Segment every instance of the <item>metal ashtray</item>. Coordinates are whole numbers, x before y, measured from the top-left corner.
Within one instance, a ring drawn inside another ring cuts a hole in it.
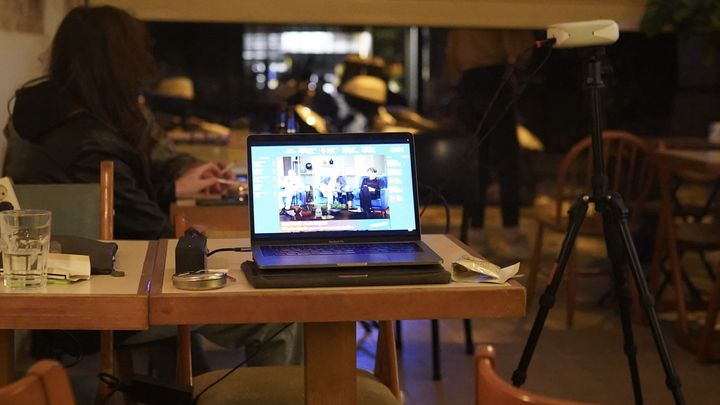
[[[172,275],[173,284],[176,288],[186,290],[209,290],[223,288],[227,282],[227,274],[223,272],[218,272],[203,270],[191,272]]]

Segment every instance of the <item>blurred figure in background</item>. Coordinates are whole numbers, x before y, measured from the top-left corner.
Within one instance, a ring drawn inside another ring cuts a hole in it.
[[[451,81],[457,85],[459,121],[470,142],[477,142],[469,138],[476,135],[481,138],[497,122],[497,129],[481,143],[473,163],[477,168],[477,181],[475,187],[470,186],[464,205],[464,214],[471,222],[468,242],[478,246],[482,253],[503,258],[523,258],[529,256],[529,245],[518,229],[520,201],[519,196],[519,148],[516,133],[516,118],[511,108],[503,117],[503,112],[513,96],[512,83],[507,83],[497,97],[491,110],[487,111],[494,94],[502,81],[509,64],[524,63],[528,60],[522,53],[534,45],[534,39],[530,31],[465,29],[451,29],[448,34],[447,58]],[[489,239],[484,229],[487,188],[492,181],[494,174],[500,185],[500,197],[503,227],[499,238]],[[480,134],[474,134],[486,110],[488,115]],[[517,61],[522,54],[523,60]]]

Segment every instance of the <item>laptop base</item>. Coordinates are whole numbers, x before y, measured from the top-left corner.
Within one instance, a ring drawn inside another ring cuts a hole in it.
[[[265,271],[257,267],[254,261],[246,261],[240,266],[251,285],[256,288],[304,288],[327,287],[375,286],[388,285],[439,284],[448,284],[451,279],[451,274],[438,264],[398,268],[393,266],[381,267],[310,269],[274,269],[270,271]]]

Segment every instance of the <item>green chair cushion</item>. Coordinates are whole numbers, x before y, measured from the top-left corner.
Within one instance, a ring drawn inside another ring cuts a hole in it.
[[[241,367],[203,394],[198,402],[198,405],[243,404],[304,405],[304,368],[300,366],[274,366],[272,367]],[[357,371],[357,404],[385,405],[400,405],[400,401],[394,397],[391,391],[371,374],[362,370]],[[193,377],[194,395],[199,393],[208,386],[225,374],[229,370],[217,370]]]

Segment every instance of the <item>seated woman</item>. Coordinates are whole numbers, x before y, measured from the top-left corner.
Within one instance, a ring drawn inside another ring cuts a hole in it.
[[[52,42],[47,76],[34,81],[17,91],[14,109],[6,130],[9,138],[5,173],[18,183],[99,183],[100,162],[108,159],[114,161],[114,236],[118,239],[154,239],[174,236],[167,213],[169,205],[179,196],[206,190],[221,191],[218,181],[225,173],[221,166],[211,163],[200,163],[186,155],[168,154],[157,136],[156,127],[139,99],[144,85],[150,82],[157,70],[150,48],[150,42],[143,25],[127,13],[116,8],[105,7],[78,7],[70,11],[61,24]],[[258,344],[279,328],[272,325],[208,325],[199,329],[206,337],[220,344],[249,347]],[[283,364],[298,363],[302,354],[298,337],[298,328],[294,325],[283,332],[262,353],[268,363]],[[174,335],[175,328],[152,328],[129,338],[135,343]],[[162,154],[167,155],[161,160],[153,158]]]

